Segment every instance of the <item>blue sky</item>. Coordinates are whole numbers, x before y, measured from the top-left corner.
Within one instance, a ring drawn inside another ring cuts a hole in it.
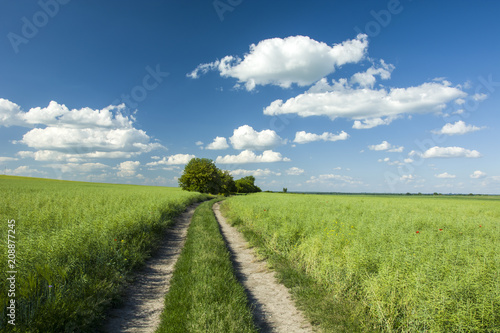
[[[493,1],[432,2],[415,0],[365,1],[316,1],[304,2],[245,0],[187,1],[112,1],[43,0],[26,3],[5,1],[0,4],[0,166],[4,174],[87,181],[175,186],[186,162],[194,156],[213,159],[219,168],[229,170],[236,179],[252,174],[257,178],[257,185],[266,190],[349,192],[500,193],[499,152],[500,53],[498,16],[500,4]]]

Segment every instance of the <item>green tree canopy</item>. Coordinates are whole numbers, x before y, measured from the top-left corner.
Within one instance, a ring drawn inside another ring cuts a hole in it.
[[[183,175],[179,179],[179,186],[184,190],[191,191],[195,191],[203,193],[217,194],[220,193],[221,187],[221,173],[212,160],[204,158],[193,158],[186,164]]]
[[[231,195],[229,194],[237,192],[237,190],[234,179],[233,178],[230,174],[229,171],[226,171],[218,170],[221,183],[220,186],[220,193],[226,196]]]
[[[214,194],[222,194],[226,196],[236,192],[239,193],[248,193],[261,192],[261,189],[255,185],[255,176],[250,176],[244,177],[236,181],[235,182],[229,171],[221,170],[217,168],[212,160],[204,158],[193,158],[185,166],[183,174],[179,179],[179,185],[183,190]]]
[[[248,193],[261,192],[261,189],[254,184],[255,180],[255,176],[247,176],[242,178],[235,181],[236,188],[238,193]]]

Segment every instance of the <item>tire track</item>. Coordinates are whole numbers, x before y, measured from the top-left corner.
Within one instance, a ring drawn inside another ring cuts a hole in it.
[[[151,258],[147,260],[144,267],[136,275],[134,281],[127,289],[123,305],[117,308],[112,309],[103,327],[104,332],[154,332],[160,324],[160,316],[164,308],[164,301],[165,295],[168,291],[175,264],[180,254],[186,239],[188,228],[195,210],[199,203],[188,206],[184,213],[177,217],[174,225],[168,229],[160,246]]]
[[[216,203],[213,207],[214,212],[220,225],[222,234],[225,239],[232,254],[232,259],[239,279],[247,291],[250,301],[254,308],[254,316],[257,324],[262,332],[279,332],[287,333],[314,332],[311,324],[307,322],[302,314],[295,306],[287,288],[277,282],[273,272],[269,271],[265,261],[259,261],[255,255],[253,250],[248,247],[248,243],[236,229],[228,224],[226,220],[222,215],[219,208],[220,203]]]

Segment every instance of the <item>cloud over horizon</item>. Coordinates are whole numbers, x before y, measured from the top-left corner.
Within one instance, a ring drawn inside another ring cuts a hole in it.
[[[218,156],[216,159],[216,163],[227,164],[235,164],[258,163],[270,163],[283,161],[286,162],[290,161],[290,159],[282,156],[281,153],[272,151],[273,150],[267,150],[262,153],[262,155],[256,155],[253,151],[247,150],[243,150],[239,155],[234,155]]]
[[[31,128],[21,139],[12,143],[23,144],[36,151],[21,151],[17,154],[23,158],[28,157],[43,161],[53,160],[58,161],[65,160],[73,162],[96,158],[127,158],[149,152],[155,149],[164,148],[161,144],[151,142],[151,138],[143,131],[134,127],[135,118],[131,116],[124,116],[122,112],[126,105],[111,105],[102,109],[81,108],[71,110],[64,105],[51,100],[47,107],[35,107],[26,112],[22,111],[18,105],[5,99],[0,99],[0,126],[17,126]]]
[[[423,153],[418,152],[414,151],[410,152],[409,156],[418,155],[425,159],[430,158],[478,158],[482,156],[477,150],[471,150],[460,147],[443,147],[435,146],[430,148]]]

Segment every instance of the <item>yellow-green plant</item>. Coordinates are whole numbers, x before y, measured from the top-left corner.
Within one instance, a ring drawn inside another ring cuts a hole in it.
[[[16,177],[0,176],[0,189],[2,196],[0,203],[1,247],[7,250],[7,220],[15,220],[16,252],[16,291],[15,295],[16,311],[15,326],[7,324],[6,307],[12,297],[8,297],[7,288],[7,254],[0,263],[2,269],[0,285],[0,329],[21,332],[40,332],[89,331],[103,318],[105,309],[118,297],[126,279],[132,270],[142,264],[160,240],[164,231],[172,222],[174,217],[184,210],[191,203],[204,199],[205,195],[173,188],[72,182]]]

